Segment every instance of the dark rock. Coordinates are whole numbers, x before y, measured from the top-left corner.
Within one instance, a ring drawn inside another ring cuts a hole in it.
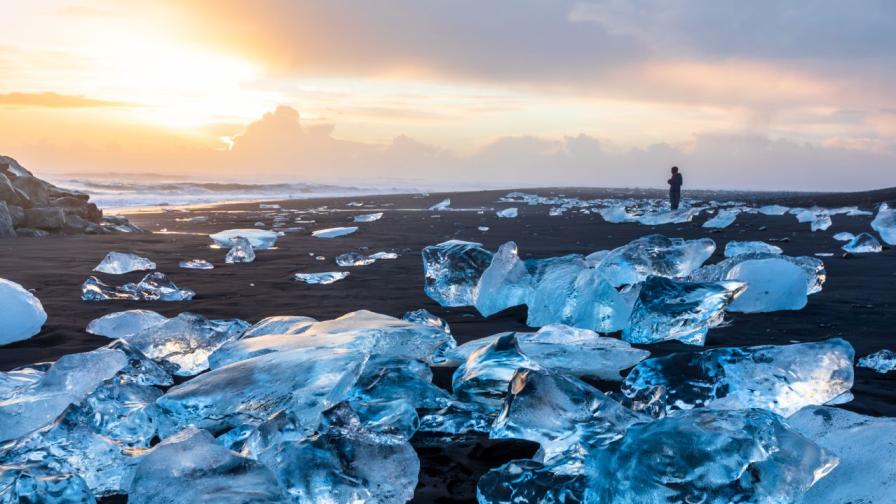
[[[20,176],[11,180],[13,186],[19,189],[27,195],[32,205],[36,207],[46,207],[49,203],[49,191],[48,184],[38,178],[31,176]]]
[[[47,230],[55,230],[62,229],[65,225],[65,214],[61,208],[53,207],[42,207],[38,208],[25,209],[25,226],[29,227]]]
[[[82,202],[87,202],[90,198],[89,194],[74,190],[62,188],[49,184],[48,185],[49,194],[51,199],[72,198],[79,200]]]
[[[31,228],[23,227],[21,228],[17,228],[16,232],[19,237],[31,237],[40,238],[44,237],[49,236],[48,232],[43,230]]]
[[[89,221],[75,214],[66,215],[65,222],[65,231],[69,233],[79,233],[98,234],[103,232],[103,229],[99,225]]]
[[[19,205],[20,201],[19,193],[5,174],[0,173],[0,200],[12,205]]]
[[[97,207],[94,203],[88,203],[86,206],[86,213],[85,218],[90,221],[95,223],[99,223],[103,218],[103,214],[102,210]]]
[[[32,173],[23,167],[13,158],[6,156],[0,155],[0,173],[4,174],[11,178],[22,176],[32,176]]]
[[[9,212],[11,218],[14,226],[16,227],[20,226],[24,224],[25,216],[24,210],[22,207],[14,205],[7,205]]]
[[[17,235],[14,228],[12,219],[9,210],[5,201],[0,201],[0,238],[15,238]]]

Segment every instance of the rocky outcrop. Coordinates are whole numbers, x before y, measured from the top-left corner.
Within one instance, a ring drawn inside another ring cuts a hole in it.
[[[13,238],[17,236],[40,237],[52,234],[92,234],[134,232],[143,232],[140,228],[131,224],[123,217],[112,217],[104,218],[102,210],[89,201],[90,196],[82,192],[58,187],[35,176],[11,157],[0,155],[0,238]]]

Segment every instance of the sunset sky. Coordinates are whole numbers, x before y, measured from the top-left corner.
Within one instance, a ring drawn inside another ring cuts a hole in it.
[[[246,1],[214,0],[0,0],[0,154],[12,155],[37,173],[153,173],[209,179],[319,180],[354,179],[458,180],[510,187],[532,184],[662,186],[669,166],[680,165],[691,187],[848,190],[896,185],[896,1],[862,1],[536,0]]]

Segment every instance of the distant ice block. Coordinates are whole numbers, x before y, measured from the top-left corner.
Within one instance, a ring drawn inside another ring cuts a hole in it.
[[[867,503],[872,504],[890,502],[896,493],[896,459],[892,455],[893,441],[896,437],[896,419],[885,417],[871,417],[837,408],[809,405],[787,419],[787,424],[794,430],[834,455],[839,459],[839,464],[830,473],[815,484],[802,499],[804,503],[849,504]]]
[[[349,252],[340,255],[335,258],[335,261],[338,266],[345,267],[365,266],[366,265],[372,264],[377,260],[369,256],[356,252]]]
[[[226,343],[238,339],[250,325],[240,319],[224,320],[210,320],[198,314],[184,312],[173,318],[146,328],[136,333],[122,336],[127,342],[151,358],[161,363],[173,374],[180,376],[192,376],[209,368],[208,356]]]
[[[625,205],[619,205],[600,209],[599,212],[602,218],[609,223],[617,223],[628,222],[634,218],[627,212]]]
[[[304,316],[271,316],[261,320],[247,329],[243,334],[241,338],[250,338],[274,334],[297,334],[306,330],[314,323],[318,322],[316,319]]]
[[[388,252],[382,251],[370,255],[369,258],[376,260],[391,260],[396,259],[400,256],[394,252]]]
[[[247,238],[240,236],[232,238],[233,245],[226,255],[225,259],[225,263],[229,264],[242,263],[249,263],[255,261],[255,253],[251,244]]]
[[[864,232],[857,235],[846,244],[840,248],[846,252],[854,254],[865,253],[876,253],[882,251],[882,245],[873,235]]]
[[[319,284],[330,284],[346,278],[351,274],[348,272],[321,272],[319,273],[297,273],[293,275],[294,279],[301,282],[314,285]]]
[[[585,501],[613,504],[682,502],[725,503],[797,503],[808,489],[837,465],[837,458],[787,427],[778,416],[758,408],[737,411],[683,411],[679,415],[629,427],[623,438],[606,449],[592,452],[586,469],[589,483]]]
[[[46,320],[47,316],[39,299],[19,284],[0,277],[0,345],[28,339],[39,333]]]
[[[892,209],[885,203],[881,204],[875,217],[871,222],[871,226],[881,237],[884,242],[890,245],[896,245],[896,209]]]
[[[429,210],[433,211],[446,210],[450,208],[451,202],[450,198],[447,198],[435,204],[430,207],[429,206]]]
[[[89,352],[65,355],[55,362],[40,379],[23,388],[13,388],[11,396],[0,398],[0,441],[16,439],[55,420],[69,404],[78,402],[88,395],[103,381],[112,377],[127,364],[125,355],[122,351],[107,349],[100,349]]]
[[[551,216],[560,216],[564,214],[568,209],[564,207],[552,207],[549,211],[548,215]]]
[[[831,237],[835,240],[839,241],[848,242],[852,240],[856,237],[853,233],[845,232],[839,232],[835,234]]]
[[[222,247],[233,247],[235,237],[242,237],[248,240],[254,249],[258,250],[262,250],[270,248],[274,246],[278,237],[277,232],[268,230],[256,229],[246,228],[248,229],[232,229],[219,232],[208,236],[217,244]]]
[[[745,290],[746,284],[742,282],[730,281],[698,283],[678,281],[662,277],[651,276],[646,279],[641,288],[638,299],[633,308],[628,326],[623,331],[622,337],[626,342],[643,344],[671,340],[678,340],[691,345],[703,346],[709,328],[719,325],[724,319],[724,313],[729,304]]]
[[[365,214],[354,216],[353,218],[354,222],[360,223],[364,223],[373,222],[378,220],[382,218],[384,214],[383,212],[379,212],[375,213]]]
[[[634,284],[641,282],[651,275],[672,278],[685,277],[704,263],[716,249],[715,243],[709,238],[686,240],[679,238],[668,238],[657,233],[637,239],[610,252],[597,266],[603,277],[615,287]]]
[[[451,240],[435,245],[425,247],[422,252],[425,279],[424,290],[426,295],[444,307],[469,306],[474,303],[474,291],[481,276],[491,263],[493,254],[483,248],[480,243]]]
[[[523,353],[519,347],[514,333],[507,333],[500,336],[491,343],[473,352],[466,361],[455,372],[452,379],[452,390],[459,400],[481,404],[496,411],[500,408],[507,394],[508,385],[515,371],[519,368],[537,370],[542,370],[541,366]]]
[[[872,369],[879,373],[887,373],[895,369],[896,369],[896,352],[888,349],[883,349],[859,359],[857,366]]]
[[[767,205],[759,208],[758,212],[764,215],[772,216],[776,216],[783,215],[791,209],[789,207],[778,205]]]
[[[494,255],[490,264],[481,275],[474,291],[474,306],[483,316],[487,317],[510,307],[525,304],[528,299],[533,288],[533,280],[524,263],[519,258],[516,244],[512,241],[502,244]]]
[[[782,345],[720,348],[691,353],[675,353],[667,356],[648,359],[640,363],[628,374],[621,388],[622,393],[629,399],[634,409],[648,411],[656,416],[693,408],[730,409],[763,408],[787,417],[806,405],[821,405],[848,393],[853,383],[853,366],[854,350],[847,341],[836,338],[817,342]]]
[[[832,221],[828,212],[822,209],[809,209],[798,212],[796,215],[798,222],[803,223],[809,222],[811,231],[823,231],[827,229],[832,225]]]
[[[137,333],[147,328],[158,325],[168,320],[167,318],[156,312],[148,310],[135,309],[117,312],[114,312],[93,320],[89,323],[86,329],[88,333],[115,339],[120,338]]]
[[[681,209],[655,213],[647,213],[638,218],[638,222],[643,225],[651,225],[651,226],[667,224],[677,224],[689,222],[699,214],[699,210],[692,208],[679,208]]]
[[[190,260],[184,260],[179,262],[179,267],[185,269],[198,269],[203,270],[214,269],[214,265],[208,261],[201,259],[192,259]]]
[[[357,231],[359,227],[353,226],[348,227],[339,227],[329,228],[317,230],[312,232],[312,236],[319,238],[334,238],[348,235],[353,233]]]
[[[9,463],[0,464],[0,489],[4,489],[1,496],[4,503],[43,503],[78,504],[83,503],[92,504],[97,501],[84,480],[72,470],[61,473],[49,467],[46,461],[30,461],[26,463],[15,464]]]
[[[500,210],[496,212],[496,216],[500,218],[516,218],[518,215],[518,209],[514,207],[510,207],[512,208],[507,208]]]
[[[162,272],[154,272],[147,275],[138,284],[128,283],[118,287],[109,286],[92,275],[81,286],[82,294],[81,299],[87,301],[118,300],[171,301],[180,301],[191,300],[195,295],[194,291],[187,289],[181,289]]]
[[[209,432],[193,428],[189,428],[164,440],[142,459],[137,467],[128,494],[128,502],[134,504],[212,502],[225,504],[254,503],[278,503],[288,501],[271,470],[258,461],[242,457],[217,443]]]
[[[726,228],[736,221],[737,215],[741,212],[738,210],[727,209],[729,210],[720,210],[716,215],[704,222],[702,226],[704,228],[714,228],[719,229]]]
[[[779,247],[762,241],[731,241],[726,244],[724,254],[726,258],[733,257],[740,255],[754,253],[783,254],[783,250]]]
[[[347,398],[367,359],[367,355],[362,351],[327,348],[306,348],[296,350],[271,353],[240,361],[208,372],[168,390],[156,403],[179,427],[193,426],[219,431],[247,424],[258,425],[280,411],[289,411],[299,419],[302,428],[310,431],[318,425],[322,412]]]
[[[135,271],[152,270],[156,269],[156,263],[144,257],[131,253],[126,253],[113,251],[108,253],[105,257],[93,270],[99,272],[111,274],[122,274]]]

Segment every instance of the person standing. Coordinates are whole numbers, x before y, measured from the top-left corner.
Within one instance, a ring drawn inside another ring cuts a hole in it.
[[[672,177],[668,180],[669,188],[670,206],[673,211],[678,209],[681,197],[681,187],[683,183],[683,176],[679,173],[679,169],[676,165],[671,168]]]

